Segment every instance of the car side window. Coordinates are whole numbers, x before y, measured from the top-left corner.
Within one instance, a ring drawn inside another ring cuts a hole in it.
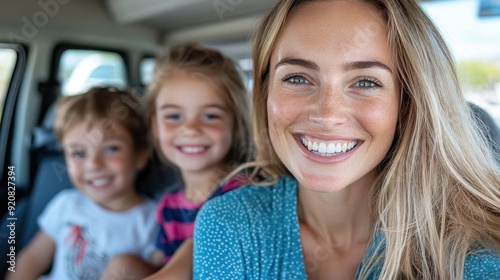
[[[495,122],[500,129],[500,38],[497,34],[500,29],[500,20],[498,6],[495,11],[493,1],[456,0],[458,1],[424,1],[421,5],[438,27],[449,45],[457,62],[461,81],[467,100],[485,110]]]
[[[61,83],[62,95],[74,95],[84,92],[93,87],[98,86],[113,86],[119,88],[123,88],[127,87],[127,75],[125,62],[122,56],[118,53],[96,50],[66,49],[61,55],[58,71],[58,79]]]
[[[0,47],[0,124],[2,119],[6,98],[10,83],[14,73],[14,69],[16,64],[17,58],[17,52],[13,49],[5,47]]]

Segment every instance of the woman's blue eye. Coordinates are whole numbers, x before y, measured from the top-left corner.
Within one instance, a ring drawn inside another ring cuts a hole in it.
[[[309,84],[309,81],[303,77],[301,76],[293,76],[289,77],[287,77],[283,80],[291,84]]]
[[[364,88],[370,88],[379,87],[381,86],[377,83],[376,82],[364,79],[362,80],[360,80],[354,84],[355,87]]]

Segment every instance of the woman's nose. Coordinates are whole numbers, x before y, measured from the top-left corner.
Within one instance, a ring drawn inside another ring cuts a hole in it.
[[[310,116],[310,120],[315,123],[319,124],[325,128],[329,128],[334,126],[340,124],[347,122],[348,118],[348,102],[347,97],[343,94],[341,89],[336,89],[332,87],[321,90],[317,95],[313,97],[314,100],[311,107]]]

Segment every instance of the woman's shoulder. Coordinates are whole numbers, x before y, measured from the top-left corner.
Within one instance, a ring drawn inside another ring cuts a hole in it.
[[[269,217],[269,213],[275,213],[277,208],[281,210],[293,208],[283,207],[283,204],[295,204],[297,189],[297,184],[294,178],[286,177],[282,177],[273,186],[262,186],[250,185],[233,190],[223,195],[210,200],[201,208],[199,215],[205,215],[209,213],[226,219],[231,218],[236,219],[250,216],[254,219],[261,217]],[[241,213],[246,213],[252,215],[241,215]]]
[[[281,177],[275,184],[270,186],[250,185],[244,186],[227,193],[206,203],[215,204],[238,204],[242,202],[269,202],[277,200],[286,200],[291,196],[295,196],[297,184],[295,179],[288,177]]]
[[[500,279],[500,254],[496,252],[489,250],[483,249],[483,250],[472,253],[467,256],[465,261],[464,268],[464,279],[472,280],[479,279]]]
[[[249,177],[244,173],[239,173],[223,181],[220,187],[220,194],[224,194],[225,193],[241,187],[251,185],[251,183]]]

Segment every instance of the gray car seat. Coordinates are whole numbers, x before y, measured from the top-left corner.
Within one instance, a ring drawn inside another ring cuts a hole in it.
[[[476,119],[480,126],[482,133],[486,139],[490,146],[494,154],[498,164],[500,165],[500,130],[493,119],[485,110],[474,104],[470,103],[469,104]]]

